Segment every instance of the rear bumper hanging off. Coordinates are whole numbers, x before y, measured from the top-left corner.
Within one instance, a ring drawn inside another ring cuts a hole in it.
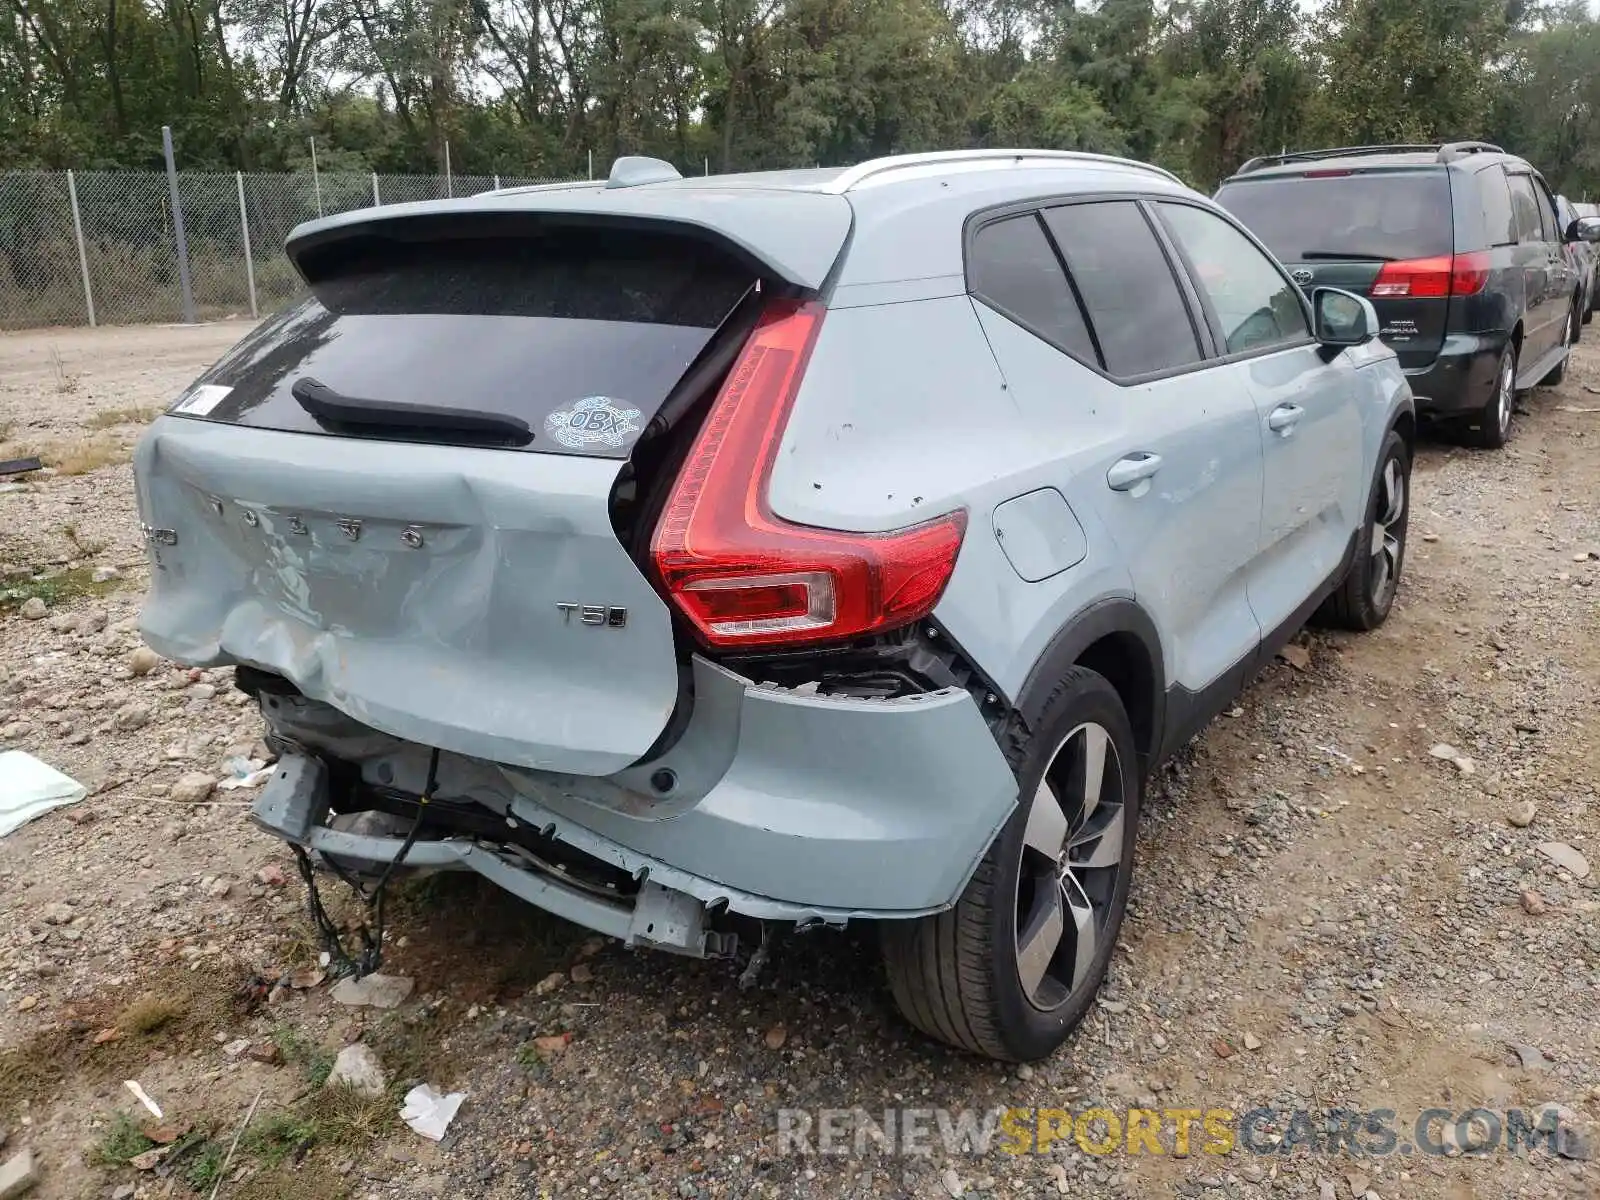
[[[639,887],[630,897],[601,895],[492,837],[425,833],[408,851],[406,866],[472,870],[545,910],[624,941],[699,956],[732,952],[731,938],[711,927],[719,909],[758,920],[836,925],[860,918],[910,918],[952,905],[1016,799],[1015,780],[971,697],[958,689],[890,701],[811,695],[756,685],[716,665],[695,660],[695,712],[674,748],[648,763],[606,777],[581,777],[512,767],[446,754],[439,761],[440,796],[468,798],[514,825],[633,878]],[[331,827],[332,795],[322,755],[359,766],[364,780],[413,794],[420,788],[426,748],[377,733],[319,702],[296,696],[263,695],[263,710],[276,733],[305,752],[286,754],[253,808],[254,821],[280,838],[342,861],[393,862],[403,841]]]

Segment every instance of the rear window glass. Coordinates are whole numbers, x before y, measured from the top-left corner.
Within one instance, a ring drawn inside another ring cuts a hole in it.
[[[281,430],[415,440],[454,440],[420,425],[337,427],[314,418],[290,392],[297,380],[311,379],[341,395],[380,404],[490,413],[524,421],[534,432],[526,450],[623,458],[670,391],[753,283],[750,274],[693,242],[621,232],[570,229],[549,238],[471,240],[420,244],[384,242],[342,265],[337,276],[312,283],[312,297],[261,327],[203,378],[205,402],[181,410],[213,420]]]
[[[1403,172],[1372,172],[1324,176],[1289,176],[1232,182],[1220,189],[1215,199],[1248,226],[1282,262],[1300,262],[1346,258],[1388,260],[1430,257],[1454,252],[1450,185],[1444,170]]]
[[[1071,292],[1066,277],[1035,214],[1031,213],[987,224],[975,236],[969,257],[970,288],[977,296],[1084,361],[1099,362],[1080,309]]]

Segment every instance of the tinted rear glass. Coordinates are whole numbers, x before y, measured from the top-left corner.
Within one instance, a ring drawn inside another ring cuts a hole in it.
[[[312,297],[267,323],[199,381],[219,387],[190,412],[213,420],[290,431],[432,440],[426,428],[331,427],[314,419],[290,393],[296,379],[311,378],[345,396],[383,403],[473,410],[511,416],[533,428],[530,450],[623,458],[671,389],[754,282],[749,274],[692,242],[613,231],[568,230],[558,238],[474,240],[422,244],[386,243],[312,286]]]
[[[1389,260],[1430,257],[1454,252],[1450,185],[1444,170],[1402,172],[1373,172],[1327,176],[1288,176],[1228,183],[1215,197],[1257,235],[1282,262],[1336,260],[1343,257]]]
[[[973,293],[1084,361],[1098,362],[1084,319],[1061,267],[1048,242],[1037,215],[1030,213],[985,225],[975,236],[969,257],[969,278]]]

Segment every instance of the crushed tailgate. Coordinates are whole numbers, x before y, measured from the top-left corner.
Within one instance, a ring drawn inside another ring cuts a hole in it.
[[[166,416],[142,440],[136,463],[140,510],[155,568],[141,623],[147,641],[162,654],[193,665],[247,664],[282,675],[306,693],[394,736],[498,762],[583,774],[611,773],[642,757],[664,728],[677,700],[679,675],[668,611],[617,539],[608,514],[608,494],[621,464],[613,459],[319,437]]]

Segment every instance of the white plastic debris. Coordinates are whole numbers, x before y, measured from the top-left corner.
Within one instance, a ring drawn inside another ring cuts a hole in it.
[[[161,1108],[152,1100],[138,1081],[132,1080],[125,1080],[124,1085],[158,1121],[165,1119]]]
[[[224,769],[228,774],[216,786],[218,790],[230,790],[259,787],[272,777],[273,769],[262,760],[236,755],[225,760]]]
[[[86,787],[23,751],[0,752],[0,837],[4,837],[28,822],[55,808],[81,801],[87,794]]]
[[[429,1085],[424,1084],[411,1089],[407,1094],[400,1112],[401,1119],[417,1133],[433,1141],[441,1140],[466,1096],[465,1092],[442,1095]]]

